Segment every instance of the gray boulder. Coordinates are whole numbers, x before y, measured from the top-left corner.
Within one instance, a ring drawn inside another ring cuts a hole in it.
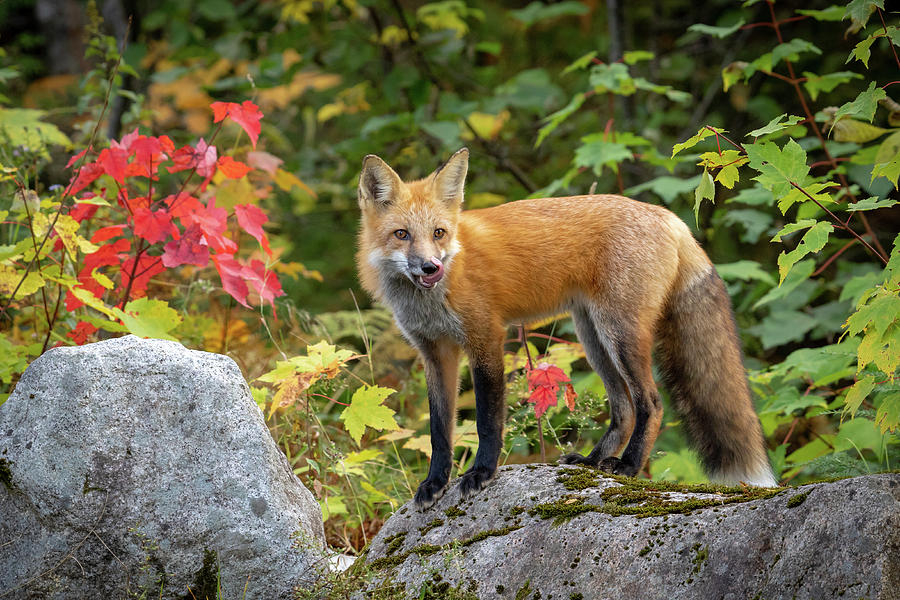
[[[883,600],[900,599],[900,474],[882,474],[786,489],[726,488],[719,486],[682,486],[622,478],[608,479],[596,471],[583,468],[527,465],[502,467],[495,482],[464,503],[453,488],[432,508],[419,512],[410,502],[387,521],[354,571],[368,577],[367,588],[399,598],[458,598],[534,600],[622,599],[705,600],[869,598]]]
[[[169,598],[277,599],[290,597],[293,587],[312,584],[323,564],[324,536],[320,507],[295,476],[271,437],[238,367],[229,357],[186,349],[178,343],[128,336],[85,346],[55,348],[30,365],[7,402],[0,407],[0,598],[74,599]]]

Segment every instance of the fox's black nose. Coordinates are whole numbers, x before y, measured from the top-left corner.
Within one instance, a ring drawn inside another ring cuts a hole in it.
[[[423,272],[427,275],[431,275],[438,271],[438,266],[437,266],[431,262],[424,262],[421,267]]]

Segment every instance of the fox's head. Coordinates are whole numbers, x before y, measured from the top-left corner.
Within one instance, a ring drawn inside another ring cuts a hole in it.
[[[387,163],[377,156],[369,155],[365,157],[359,179],[358,200],[362,215],[362,226],[360,234],[360,256],[381,276],[406,278],[420,289],[431,289],[438,285],[460,247],[456,236],[459,217],[463,200],[463,189],[468,166],[468,150],[464,148],[457,152],[431,175],[418,181],[404,182]]]

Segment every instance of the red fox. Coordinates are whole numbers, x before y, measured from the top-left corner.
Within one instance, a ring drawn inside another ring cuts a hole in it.
[[[611,416],[609,428],[587,457],[574,453],[561,457],[562,463],[591,465],[610,472],[634,477],[644,466],[660,429],[662,407],[651,369],[651,353],[656,341],[663,379],[709,476],[714,480],[775,487],[758,418],[753,409],[729,297],[719,276],[685,224],[668,209],[615,195],[595,195],[517,201],[485,209],[462,211],[464,184],[468,168],[468,149],[459,150],[429,177],[405,183],[386,162],[372,154],[364,158],[357,196],[362,215],[356,260],[363,288],[391,308],[401,331],[423,357],[429,401],[432,454],[429,472],[415,494],[416,505],[427,508],[443,494],[450,477],[460,352],[468,354],[474,384],[479,445],[472,468],[460,477],[459,490],[463,498],[481,489],[494,477],[500,455],[506,406],[503,349],[507,325],[569,311],[590,365],[606,384]]]

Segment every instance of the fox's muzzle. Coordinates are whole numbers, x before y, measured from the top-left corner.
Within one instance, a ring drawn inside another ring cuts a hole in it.
[[[425,275],[418,275],[416,278],[418,282],[423,288],[432,288],[437,282],[441,280],[444,274],[444,267],[442,262],[436,257],[432,257],[421,265],[421,270]]]

